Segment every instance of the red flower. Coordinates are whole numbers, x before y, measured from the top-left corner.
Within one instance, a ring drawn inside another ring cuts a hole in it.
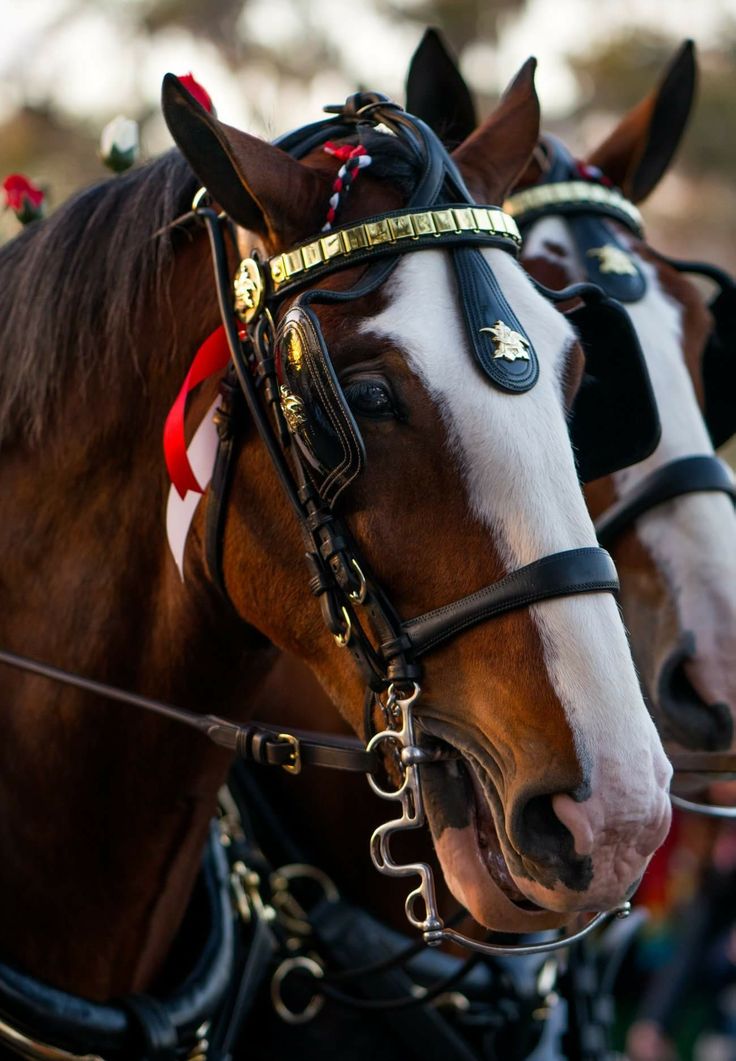
[[[211,98],[202,85],[197,82],[191,72],[178,78],[181,83],[190,94],[210,113],[214,113],[214,108]]]
[[[22,174],[11,174],[2,182],[2,188],[5,194],[5,208],[13,210],[20,221],[25,224],[42,216],[45,193]]]

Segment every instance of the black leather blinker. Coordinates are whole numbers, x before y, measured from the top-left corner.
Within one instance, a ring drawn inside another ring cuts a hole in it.
[[[718,266],[698,261],[680,260],[657,254],[661,260],[679,272],[702,277],[718,286],[718,293],[708,305],[713,319],[713,329],[703,353],[702,370],[704,393],[704,417],[714,446],[719,447],[736,434],[736,280]]]
[[[720,446],[736,434],[736,288],[733,284],[722,289],[709,306],[714,319],[714,329],[704,352],[702,368],[705,399],[704,415],[714,446]]]
[[[362,470],[365,460],[364,444],[356,423],[344,396],[329,356],[317,316],[310,307],[297,304],[289,310],[280,326],[276,344],[282,373],[281,407],[289,429],[306,462],[309,473],[321,497],[331,506],[340,493]]]
[[[661,427],[656,401],[642,351],[629,316],[617,302],[604,297],[585,303],[567,315],[577,332],[586,357],[584,374],[570,414],[569,428],[581,480],[587,482],[639,462],[651,454],[659,443]]]
[[[490,267],[480,250],[473,248],[455,248],[452,252],[458,294],[468,339],[476,364],[498,389],[513,393],[522,393],[531,389],[537,381],[539,373],[538,359],[532,344],[507,301]]]

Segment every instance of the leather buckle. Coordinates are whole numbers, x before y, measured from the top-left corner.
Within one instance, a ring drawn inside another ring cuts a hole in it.
[[[292,750],[289,759],[281,764],[282,769],[291,774],[295,775],[300,773],[302,768],[302,764],[300,742],[298,738],[292,734],[286,733],[278,733],[278,739],[286,742],[290,745]]]

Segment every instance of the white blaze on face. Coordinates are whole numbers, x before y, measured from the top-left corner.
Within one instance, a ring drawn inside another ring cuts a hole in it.
[[[658,566],[674,596],[681,631],[691,631],[695,638],[696,662],[688,674],[703,700],[708,703],[725,702],[736,708],[736,669],[732,666],[736,649],[736,515],[732,501],[722,493],[702,493],[683,496],[652,510],[637,521],[637,534]],[[614,475],[616,494],[625,495],[651,471],[680,457],[714,453],[683,356],[682,310],[679,304],[661,288],[654,266],[638,259],[647,281],[647,292],[642,301],[626,306],[643,349],[660,414],[663,434],[658,448],[646,460]]]
[[[571,241],[568,228],[561,217],[548,217],[536,222],[524,237],[522,256],[524,260],[543,258],[568,270],[571,283],[584,278],[584,273],[577,250]]]
[[[466,483],[470,508],[487,529],[510,570],[554,552],[596,544],[595,533],[579,487],[565,419],[562,386],[566,357],[573,335],[567,320],[535,291],[519,265],[503,250],[483,252],[512,308],[536,350],[541,368],[537,384],[525,394],[509,394],[495,387],[474,365],[455,295],[455,281],[444,253],[434,251],[405,256],[393,275],[391,304],[364,329],[392,337],[438,406]],[[589,772],[598,825],[612,837],[618,822],[630,830],[638,815],[644,831],[652,828],[652,818],[665,813],[663,789],[670,775],[659,741],[643,702],[620,618],[611,594],[594,594],[561,598],[533,606],[531,612],[540,634],[550,681],[567,715],[582,766]]]

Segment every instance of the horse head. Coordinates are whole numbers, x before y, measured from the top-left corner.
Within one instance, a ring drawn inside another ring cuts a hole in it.
[[[509,203],[524,231],[523,263],[533,277],[557,289],[589,279],[622,302],[637,333],[658,406],[662,437],[652,453],[610,476],[588,474],[587,498],[593,518],[603,517],[601,540],[611,547],[621,578],[621,604],[647,699],[668,746],[709,751],[733,748],[736,677],[732,664],[736,639],[736,530],[729,473],[715,465],[713,450],[734,433],[733,285],[718,269],[666,259],[646,242],[635,207],[651,193],[668,168],[687,124],[694,95],[696,71],[693,42],[684,42],[656,88],[624,117],[604,142],[579,163],[557,139],[543,136]],[[475,121],[469,92],[437,34],[429,31],[414,57],[407,92],[429,123],[451,128],[453,139],[468,134]],[[686,274],[691,271],[714,277],[723,290],[710,306]],[[616,449],[630,426],[628,400],[622,394],[619,408],[620,428],[609,422],[607,446]],[[641,506],[606,528],[605,512],[637,494],[646,498]]]
[[[425,162],[402,134],[358,123],[337,139],[337,148],[360,146],[372,159],[341,204],[340,231],[360,230],[355,256],[336,272],[322,268],[332,244],[323,229],[339,163],[320,143],[308,145],[298,158],[214,119],[170,77],[164,86],[164,112],[176,142],[216,202],[239,226],[238,244],[269,262],[270,283],[283,286],[274,308],[275,355],[280,367],[282,409],[291,435],[289,450],[306,471],[302,489],[321,498],[320,528],[339,518],[360,554],[359,572],[397,615],[441,623],[443,614],[508,575],[555,552],[595,547],[595,533],[579,487],[567,421],[586,360],[569,323],[534,287],[505,247],[454,247],[443,234],[447,199],[434,203],[432,248],[414,225],[421,252],[400,253],[376,282],[365,246],[391,230],[394,247],[405,234],[406,213],[427,175]],[[562,924],[572,911],[608,908],[628,895],[669,827],[668,765],[642,699],[620,618],[610,593],[590,592],[517,607],[488,622],[461,623],[452,638],[426,639],[416,723],[420,733],[459,755],[422,769],[424,798],[441,867],[454,894],[484,925],[514,931]],[[355,731],[364,733],[364,684],[350,650],[363,641],[351,626],[370,618],[347,601],[332,630],[326,628],[300,567],[304,544],[275,477],[272,461],[251,427],[246,426],[231,485],[223,531],[222,572],[227,594],[240,617],[275,645],[305,660]],[[526,166],[539,134],[532,62],[525,64],[494,113],[460,148],[455,158],[477,201],[500,204]],[[195,518],[185,569],[193,587],[205,577],[203,510]],[[316,574],[311,584],[324,603],[325,591]],[[457,233],[466,217],[454,210]]]

